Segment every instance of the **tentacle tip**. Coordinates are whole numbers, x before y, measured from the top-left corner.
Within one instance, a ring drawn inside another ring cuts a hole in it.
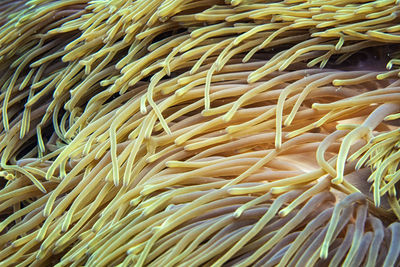
[[[184,93],[184,91],[180,89],[179,88],[176,92],[175,90],[175,94],[177,97],[181,97]]]
[[[333,179],[332,178],[332,183],[336,185],[342,184],[343,182],[343,177],[338,177],[340,176],[337,177]]]
[[[43,187],[44,188],[39,188],[39,189],[43,194],[47,194],[47,190]],[[48,179],[45,180],[50,181]]]
[[[70,224],[63,224],[61,228],[61,233],[66,233],[68,231],[69,225]]]
[[[227,114],[225,114],[222,118],[225,123],[229,122],[232,118],[232,116]],[[227,130],[229,127],[228,125]]]
[[[238,209],[234,212],[233,217],[236,219],[240,218],[243,212],[243,209],[239,209],[241,208]]]
[[[235,128],[231,126],[229,126],[225,128],[225,131],[229,134],[231,134],[235,132]]]
[[[281,209],[283,210],[279,211],[278,215],[280,216],[278,217],[286,217],[289,213],[290,211],[286,209]]]
[[[328,251],[326,250],[321,250],[320,257],[322,259],[327,259],[328,255]]]
[[[153,189],[153,185],[145,185],[143,189],[140,191],[140,195],[143,196],[145,196],[151,193],[152,191],[153,193],[152,187]]]
[[[42,233],[39,232],[35,239],[37,242],[42,242],[44,239],[45,235],[46,234]]]
[[[255,75],[250,74],[247,79],[247,82],[250,84],[257,82],[258,78],[257,80],[257,76],[256,78]],[[247,61],[246,62],[244,61],[243,63],[246,63]]]
[[[46,218],[50,216],[51,210],[50,209],[46,209],[44,210],[43,211],[43,216]]]
[[[176,138],[174,142],[175,144],[175,145],[179,146],[185,143],[185,140],[182,138],[178,138],[180,137]]]
[[[155,161],[156,159],[157,158],[153,156],[149,156],[146,160],[146,163],[151,163]]]
[[[236,190],[233,188],[229,188],[231,189],[227,189],[227,193],[231,195],[235,195]]]
[[[275,147],[275,148],[278,152],[280,150],[282,146],[281,142],[276,142]]]

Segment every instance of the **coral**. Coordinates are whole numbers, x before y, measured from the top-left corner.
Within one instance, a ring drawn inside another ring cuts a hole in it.
[[[59,0],[21,0],[0,2],[0,94],[2,123],[0,127],[0,219],[0,266],[276,266],[399,266],[400,204],[397,195],[399,188],[400,135],[398,121],[400,117],[399,46],[399,2],[390,0],[366,1],[281,1],[241,0],[223,1],[199,0]]]

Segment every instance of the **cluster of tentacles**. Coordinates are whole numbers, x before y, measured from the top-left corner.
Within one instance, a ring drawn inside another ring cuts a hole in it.
[[[253,0],[60,0],[0,1],[0,94],[2,122],[0,126],[0,266],[325,266],[398,266],[400,261],[400,201],[398,197],[400,174],[400,82],[399,78],[400,52],[399,1],[303,0],[269,1]]]

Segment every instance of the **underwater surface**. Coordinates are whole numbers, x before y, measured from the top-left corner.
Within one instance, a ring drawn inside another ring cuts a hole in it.
[[[400,79],[400,4],[393,0],[282,0],[17,0],[0,0],[0,266],[343,266],[400,266],[400,202],[397,191],[400,187]]]

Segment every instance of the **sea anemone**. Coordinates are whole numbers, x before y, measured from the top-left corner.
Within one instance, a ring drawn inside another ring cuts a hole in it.
[[[399,154],[400,84],[399,78],[400,52],[399,2],[390,0],[368,1],[288,1],[234,0],[230,1],[152,0],[23,0],[0,2],[0,78],[1,82],[0,179],[0,266],[7,266],[302,266],[399,266],[400,205],[397,193],[400,183]]]

